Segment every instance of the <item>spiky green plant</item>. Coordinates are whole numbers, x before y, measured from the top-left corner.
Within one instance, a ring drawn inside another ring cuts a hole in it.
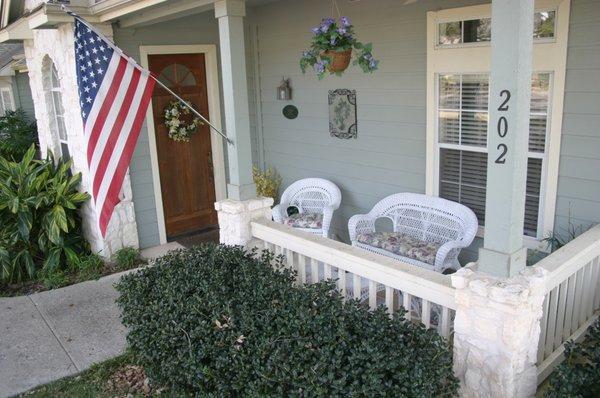
[[[81,235],[81,222],[78,211],[82,204],[89,199],[89,195],[78,191],[82,174],[71,175],[71,161],[65,162],[61,161],[55,162],[50,154],[46,160],[34,160],[36,151],[33,144],[18,163],[0,156],[0,236],[0,279],[6,282],[16,282],[33,277],[40,268],[50,271],[65,267],[69,264],[77,262],[79,255],[87,250],[87,245]]]

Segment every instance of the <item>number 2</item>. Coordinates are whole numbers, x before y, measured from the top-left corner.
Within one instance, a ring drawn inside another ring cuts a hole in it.
[[[505,95],[506,97],[500,106],[499,105],[498,111],[508,111],[509,108],[507,104],[511,97],[511,95],[510,91],[505,89],[500,92],[500,95],[501,97]]]
[[[506,163],[506,159],[505,158],[508,151],[508,148],[506,144],[500,143],[497,147],[498,150],[502,150],[500,154],[495,161],[496,164],[504,164]]]

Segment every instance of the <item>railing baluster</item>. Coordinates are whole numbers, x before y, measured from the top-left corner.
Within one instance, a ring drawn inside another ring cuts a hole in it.
[[[575,293],[577,282],[576,274],[572,274],[568,279],[567,301],[566,305],[564,327],[563,332],[563,336],[566,338],[571,335],[571,331],[573,328],[573,320],[572,315],[574,311],[575,299]]]
[[[574,332],[578,329],[582,322],[579,316],[583,297],[584,275],[583,269],[580,269],[576,275],[576,282],[575,301],[574,310],[572,315],[573,319],[572,322],[572,326],[570,334]]]
[[[359,275],[355,274],[353,274],[353,295],[354,299],[358,299],[361,300],[362,298],[361,290],[362,279]]]
[[[563,337],[565,317],[565,312],[566,304],[568,293],[568,279],[567,279],[557,287],[559,292],[558,303],[558,308],[553,348],[554,349],[558,348],[563,342]]]
[[[324,264],[324,279],[327,280],[331,280],[332,278],[332,266],[329,264]]]
[[[411,307],[412,296],[404,290],[403,295],[403,306],[406,311],[405,317],[409,320],[412,320]]]
[[[421,298],[422,303],[421,320],[424,325],[427,329],[429,329],[431,325],[431,304],[428,300],[422,299]]]
[[[348,296],[347,295],[346,280],[346,271],[340,268],[338,268],[338,288],[344,297]]]
[[[303,254],[298,254],[298,275],[299,283],[302,285],[306,284],[306,258]]]
[[[292,250],[288,249],[285,249],[286,256],[286,260],[287,268],[294,270],[294,260],[295,254]]]
[[[319,282],[319,269],[318,262],[316,259],[312,258],[311,261],[311,277],[312,283],[316,283]]]
[[[392,314],[394,313],[394,289],[386,285],[385,290],[385,304],[387,308],[389,313]]]
[[[548,308],[548,319],[546,336],[545,347],[545,352],[549,354],[553,352],[553,344],[554,346],[553,336],[555,335],[557,314],[559,288],[557,287],[550,292],[550,296]]]
[[[545,359],[545,348],[547,328],[547,324],[549,315],[548,313],[549,299],[549,295],[547,294],[544,299],[542,317],[540,321],[541,330],[538,345],[538,364]]]
[[[371,280],[369,280],[369,305],[371,309],[373,309],[377,308],[377,283]]]
[[[442,306],[441,316],[440,314],[441,319],[438,320],[438,332],[441,336],[445,338],[449,338],[450,334],[450,312],[448,308],[444,306]]]
[[[594,266],[595,260],[592,260],[586,267],[586,274],[585,279],[586,283],[585,292],[585,306],[583,309],[583,321],[587,321],[593,313],[593,301],[596,288],[593,284],[594,276]]]

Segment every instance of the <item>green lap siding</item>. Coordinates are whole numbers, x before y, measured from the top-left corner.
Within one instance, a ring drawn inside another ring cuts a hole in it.
[[[486,1],[428,1],[406,6],[396,0],[341,2],[341,12],[352,19],[360,41],[373,43],[375,57],[381,60],[380,69],[370,76],[352,65],[342,77],[327,77],[319,82],[310,71],[304,76],[300,71],[298,62],[312,35],[309,29],[330,13],[330,4],[321,0],[283,0],[248,9],[246,46],[252,137],[253,162],[275,167],[283,177],[283,188],[299,178],[324,177],[338,184],[342,190],[342,204],[334,219],[333,232],[343,240],[347,240],[347,221],[352,215],[369,211],[374,204],[387,195],[402,191],[425,192],[426,136],[426,11],[481,4]],[[556,207],[556,230],[561,232],[570,216],[573,223],[587,225],[600,221],[600,75],[600,2],[593,0],[573,0],[571,9],[562,138]],[[114,28],[115,42],[134,58],[139,58],[139,45],[189,44],[218,44],[218,26],[212,11],[136,28]],[[144,125],[131,166],[131,176],[141,247],[158,244],[158,227],[147,132]],[[330,137],[328,131],[328,90],[340,88],[357,89],[358,140],[343,140]],[[276,89],[283,77],[291,79],[292,101],[276,101]],[[282,107],[291,103],[299,108],[299,116],[294,121],[282,117]],[[462,262],[474,260],[481,243],[479,239],[462,254]]]
[[[570,222],[575,227],[581,226],[586,227],[592,224],[600,222],[600,12],[600,2],[596,0],[573,0],[571,7],[563,122],[559,177],[556,212],[556,232],[564,234]]]
[[[24,110],[31,121],[35,121],[34,106],[31,91],[29,83],[29,79],[27,73],[17,73],[13,78],[13,90],[15,102],[16,107]]]

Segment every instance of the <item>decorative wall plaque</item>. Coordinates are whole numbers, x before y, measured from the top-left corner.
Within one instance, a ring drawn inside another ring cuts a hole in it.
[[[357,121],[356,98],[356,90],[342,89],[330,90],[328,99],[329,109],[329,128],[331,136],[342,139],[346,139],[357,138]]]
[[[287,105],[282,109],[282,114],[288,119],[295,119],[298,115],[299,112],[296,106],[292,105]]]

